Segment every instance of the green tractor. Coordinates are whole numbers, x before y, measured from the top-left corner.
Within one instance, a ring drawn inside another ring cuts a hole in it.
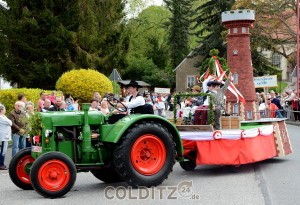
[[[66,112],[52,112],[38,113],[39,118],[40,134],[32,137],[32,147],[21,150],[13,157],[9,167],[9,175],[14,184],[22,189],[34,189],[40,194],[45,197],[53,198],[60,197],[68,193],[75,183],[77,172],[86,172],[90,171],[96,178],[106,183],[120,182],[122,181],[126,182],[133,187],[144,186],[148,187],[160,185],[168,176],[172,170],[175,160],[182,160],[183,149],[181,140],[178,132],[175,126],[165,119],[155,115],[136,114],[126,116],[116,120],[116,115],[105,115],[96,111],[88,111],[90,104],[83,104],[83,112],[76,111]]]

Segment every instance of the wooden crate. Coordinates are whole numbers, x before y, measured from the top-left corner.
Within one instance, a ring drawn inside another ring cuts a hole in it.
[[[177,118],[176,125],[181,125],[182,123],[182,118]],[[170,122],[174,124],[174,119],[168,119]]]
[[[221,116],[220,121],[221,129],[239,129],[241,128],[240,117],[238,116]]]

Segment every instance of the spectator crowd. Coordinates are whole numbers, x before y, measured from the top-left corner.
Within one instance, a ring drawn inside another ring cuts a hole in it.
[[[153,109],[155,115],[168,118],[173,118],[173,112],[175,105],[178,110],[177,117],[183,117],[183,124],[207,124],[207,113],[210,97],[205,95],[174,99],[174,95],[151,92],[138,93],[139,85],[133,81],[126,86],[126,91],[123,96],[117,97],[112,94],[107,94],[102,97],[99,92],[94,92],[91,98],[89,111],[97,111],[106,114],[119,114],[123,116],[135,113],[141,113],[141,106],[147,105]],[[7,151],[9,141],[12,141],[12,156],[14,156],[19,150],[30,146],[28,130],[28,119],[36,112],[65,111],[80,111],[80,105],[77,98],[75,98],[70,94],[63,95],[62,92],[53,91],[48,96],[45,92],[41,92],[39,100],[35,103],[28,101],[24,94],[19,94],[15,103],[14,108],[11,112],[6,113],[5,105],[0,104],[0,141],[1,145],[0,160],[0,170],[6,170],[5,161],[5,155]],[[256,93],[256,101],[260,117],[270,117],[285,118],[296,121],[300,121],[300,99],[295,91],[288,89],[280,95],[274,91],[266,92]],[[220,129],[219,119],[225,110],[226,99],[225,94],[229,81],[221,83],[207,79],[202,83],[202,87],[199,85],[194,85],[189,93],[194,94],[206,93],[213,96],[213,102],[214,116],[215,120],[214,125],[216,129]],[[195,113],[195,109],[201,109],[200,117]],[[200,119],[199,123],[195,121]]]

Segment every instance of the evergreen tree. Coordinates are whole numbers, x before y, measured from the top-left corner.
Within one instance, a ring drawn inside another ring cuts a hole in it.
[[[222,0],[214,1],[216,0],[211,0],[199,6],[195,10],[196,16],[194,20],[195,22],[194,28],[199,30],[194,34],[198,37],[199,41],[198,40],[199,46],[194,49],[194,55],[200,55],[209,58],[209,54],[210,50],[215,49],[219,50],[220,54],[218,55],[221,57],[225,57],[226,47],[224,43],[225,39],[224,40],[223,32],[227,30],[222,26],[221,17],[222,12],[225,11],[230,10],[233,5],[235,1],[233,0]]]
[[[209,54],[210,50],[214,49],[218,49],[220,53],[219,54],[220,57],[226,57],[227,45],[223,42],[226,42],[227,29],[222,25],[221,16],[223,11],[231,10],[234,5],[235,1],[233,0],[217,0],[219,1],[210,0],[196,8],[196,12],[197,16],[195,19],[196,23],[194,27],[198,29],[197,35],[199,39],[199,46],[195,50],[194,55],[199,55],[203,56],[207,59],[209,59]],[[258,33],[254,33],[250,36],[251,40],[251,53],[253,61],[252,61],[254,69],[254,76],[261,75],[267,70],[271,74],[278,74],[278,70],[265,58],[259,48],[261,47],[261,42],[271,41],[271,38],[264,37]],[[198,64],[200,67],[200,73],[207,69],[207,61],[203,61]]]
[[[193,16],[192,7],[194,0],[164,0],[168,9],[169,9],[172,14],[172,16],[169,21],[168,26],[168,31],[169,35],[168,39],[171,49],[171,65],[173,69],[178,66],[181,61],[187,56],[190,50],[189,46],[189,35],[190,35],[189,31],[191,24],[191,17]]]
[[[127,48],[127,38],[122,35],[123,31],[123,26],[122,21],[124,16],[123,12],[124,4],[122,0],[93,0],[89,1],[79,0],[56,0],[34,1],[6,0],[10,9],[0,9],[0,22],[7,22],[0,24],[2,32],[0,35],[5,37],[2,41],[5,46],[0,51],[0,74],[7,80],[20,87],[37,87],[47,89],[53,89],[56,81],[63,73],[69,70],[79,68],[94,68],[105,74],[109,74],[113,68],[124,67],[125,62],[124,58]]]

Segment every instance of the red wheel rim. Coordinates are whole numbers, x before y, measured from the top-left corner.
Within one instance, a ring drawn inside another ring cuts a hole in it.
[[[166,159],[166,149],[164,144],[162,140],[155,136],[153,135],[147,134],[138,138],[135,142],[132,147],[131,154],[131,161],[136,171],[144,175],[151,175],[155,174],[160,171],[164,164]]]
[[[59,160],[49,160],[42,165],[38,172],[38,179],[41,186],[45,189],[49,191],[58,191],[64,188],[68,183],[70,179],[70,171],[67,165],[63,162]]]
[[[30,177],[29,172],[30,174],[30,168],[33,162],[34,162],[34,158],[30,155],[28,155],[23,157],[18,161],[17,165],[16,170],[18,178],[23,182],[27,184],[30,184]]]

